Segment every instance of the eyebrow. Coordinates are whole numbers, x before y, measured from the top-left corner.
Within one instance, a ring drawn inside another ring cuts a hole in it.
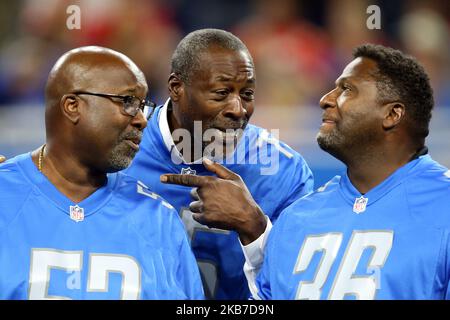
[[[349,79],[349,77],[342,77],[338,78],[335,82],[335,85],[338,86],[338,85],[343,83],[344,82],[350,82]]]
[[[216,77],[215,80],[225,82],[231,81],[232,79],[232,77],[225,76],[221,75],[220,75]],[[248,78],[246,82],[252,84],[254,84],[256,81],[255,77],[253,77],[249,79]]]
[[[132,88],[126,88],[128,89],[121,90],[119,91],[121,95],[136,95],[136,89]]]
[[[127,96],[133,96],[139,99],[141,99],[141,98],[137,93],[136,89],[134,88],[129,88],[119,91],[118,95]],[[149,95],[148,89],[143,99],[148,99]]]

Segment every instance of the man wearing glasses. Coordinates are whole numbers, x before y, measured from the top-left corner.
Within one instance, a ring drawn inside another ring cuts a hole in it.
[[[117,172],[127,167],[139,149],[142,133],[147,124],[145,113],[150,113],[153,105],[145,100],[148,89],[144,75],[130,59],[119,53],[102,47],[84,47],[70,51],[62,56],[51,70],[46,87],[46,144],[34,151],[11,159],[0,166],[0,299],[202,299],[203,293],[199,272],[180,219],[174,208],[135,179]]]

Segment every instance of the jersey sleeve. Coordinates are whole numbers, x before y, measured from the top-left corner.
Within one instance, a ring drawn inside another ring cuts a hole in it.
[[[267,239],[266,244],[264,251],[264,257],[262,265],[260,266],[260,270],[256,277],[252,279],[247,278],[249,282],[249,288],[251,292],[251,298],[257,300],[273,300],[273,291],[271,285],[271,279],[273,276],[270,271],[276,261],[273,258],[274,253],[276,253],[277,249],[277,242],[278,234],[283,232],[284,226],[288,216],[283,213],[281,216],[279,221],[271,228],[268,236],[266,235]]]
[[[275,236],[276,238],[276,231],[273,227],[267,238],[267,246],[265,247],[264,256],[263,262],[258,273],[255,271],[253,277],[247,277],[248,284],[251,294],[251,298],[255,300],[272,300],[272,293],[270,279],[270,274],[271,262],[270,264],[271,257],[271,253]]]
[[[279,199],[278,204],[271,217],[271,221],[275,222],[281,212],[294,202],[313,191],[314,185],[314,181],[312,172],[303,157],[284,143],[280,141],[279,144],[281,149],[286,151],[284,152],[280,152],[280,162],[279,175],[275,177],[278,191],[279,193]]]
[[[178,267],[177,274],[177,278],[181,286],[184,290],[189,300],[200,300],[204,299],[203,287],[197,263],[193,254],[190,246],[186,237],[183,237],[182,243],[181,243],[179,255],[180,259],[179,258],[180,263]],[[185,231],[180,229],[178,232],[183,232]]]
[[[249,244],[245,246],[241,245],[244,254],[245,260],[243,269],[251,292],[257,292],[255,285],[255,281],[257,276],[260,271],[263,262],[264,256],[264,251],[267,239],[269,236],[272,225],[271,221],[266,217],[267,221],[267,225],[265,230],[263,234],[256,240]]]
[[[283,202],[278,209],[279,213],[282,211],[295,201],[312,192],[314,187],[314,180],[312,172],[304,159],[298,154],[298,158],[295,164],[295,168],[292,174],[291,185],[287,192],[287,196]]]
[[[26,200],[29,196],[32,190],[31,185],[26,183],[16,164],[11,160],[9,160],[0,166],[0,230],[4,230],[20,211]]]
[[[271,223],[275,223],[283,210],[284,210],[294,202],[313,191],[314,184],[313,175],[308,165],[301,155],[284,143],[269,136],[267,140],[271,142],[272,148],[278,149],[279,167],[277,173],[269,178],[269,183],[272,183],[270,198],[274,200],[277,204],[273,209],[269,215]],[[242,248],[245,258],[244,271],[249,287],[254,299],[257,299],[256,291],[263,295],[262,299],[271,298],[267,295],[262,293],[271,289],[263,286],[257,289],[256,282],[256,278],[260,271],[264,260],[265,262],[265,249],[272,225],[268,223],[266,230],[259,238],[247,246]],[[266,269],[268,268],[266,262]]]
[[[272,300],[272,293],[271,291],[269,270],[270,266],[266,261],[267,255],[265,261],[261,270],[256,279],[256,283],[251,286],[249,282],[249,285],[252,296],[251,298],[255,300]]]
[[[203,289],[200,275],[197,264],[189,244],[183,224],[180,217],[175,209],[163,198],[153,192],[141,182],[136,180],[130,176],[124,175],[123,181],[127,182],[128,192],[128,199],[132,203],[140,203],[141,208],[138,210],[130,210],[133,214],[133,227],[151,247],[155,247],[163,251],[165,259],[163,268],[166,269],[178,290],[177,299],[204,299]],[[138,191],[136,196],[133,190],[137,184]]]

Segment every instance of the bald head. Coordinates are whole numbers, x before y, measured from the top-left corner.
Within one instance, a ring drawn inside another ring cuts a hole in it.
[[[76,91],[86,90],[97,91],[101,92],[107,86],[114,81],[114,78],[106,78],[100,74],[108,74],[115,69],[120,68],[124,68],[129,70],[131,75],[135,77],[138,82],[144,84],[146,83],[144,75],[134,62],[126,56],[116,51],[107,48],[95,46],[88,46],[74,49],[69,51],[60,57],[51,70],[47,81],[45,93],[47,108],[51,107],[58,103],[64,94]]]
[[[107,48],[96,46],[87,46],[74,49],[67,52],[59,58],[51,70],[46,85],[45,93],[46,105],[46,114],[45,118],[46,124],[47,138],[51,140],[54,134],[67,129],[60,127],[66,125],[65,121],[61,121],[64,116],[61,106],[65,97],[69,94],[79,91],[86,91],[100,93],[123,94],[139,95],[133,90],[133,85],[137,83],[147,91],[148,87],[143,73],[130,58],[121,53]]]
[[[142,132],[147,123],[143,113],[138,110],[136,115],[129,114],[129,105],[133,102],[140,102],[139,108],[142,108],[142,102],[146,97],[148,90],[147,84],[143,73],[129,58],[118,52],[105,48],[93,46],[74,49],[61,56],[53,67],[49,75],[46,87],[46,111],[45,115],[47,142],[49,149],[56,150],[65,155],[74,158],[91,168],[95,168],[101,172],[110,172],[121,170],[127,166],[136,153]]]

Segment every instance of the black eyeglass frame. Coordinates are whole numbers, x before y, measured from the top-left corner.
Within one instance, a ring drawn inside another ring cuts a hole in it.
[[[150,119],[156,107],[155,103],[148,99],[141,100],[137,97],[132,95],[118,95],[114,94],[100,93],[84,91],[76,91],[71,94],[82,95],[89,95],[102,97],[107,98],[117,98],[122,100],[123,112],[128,116],[135,117],[140,109],[142,111],[147,120]],[[134,107],[133,111],[130,113],[127,108],[127,104]],[[136,108],[134,103],[132,102],[137,100],[139,101],[140,105]],[[146,112],[146,106],[149,109]],[[126,101],[132,99],[128,102]]]

